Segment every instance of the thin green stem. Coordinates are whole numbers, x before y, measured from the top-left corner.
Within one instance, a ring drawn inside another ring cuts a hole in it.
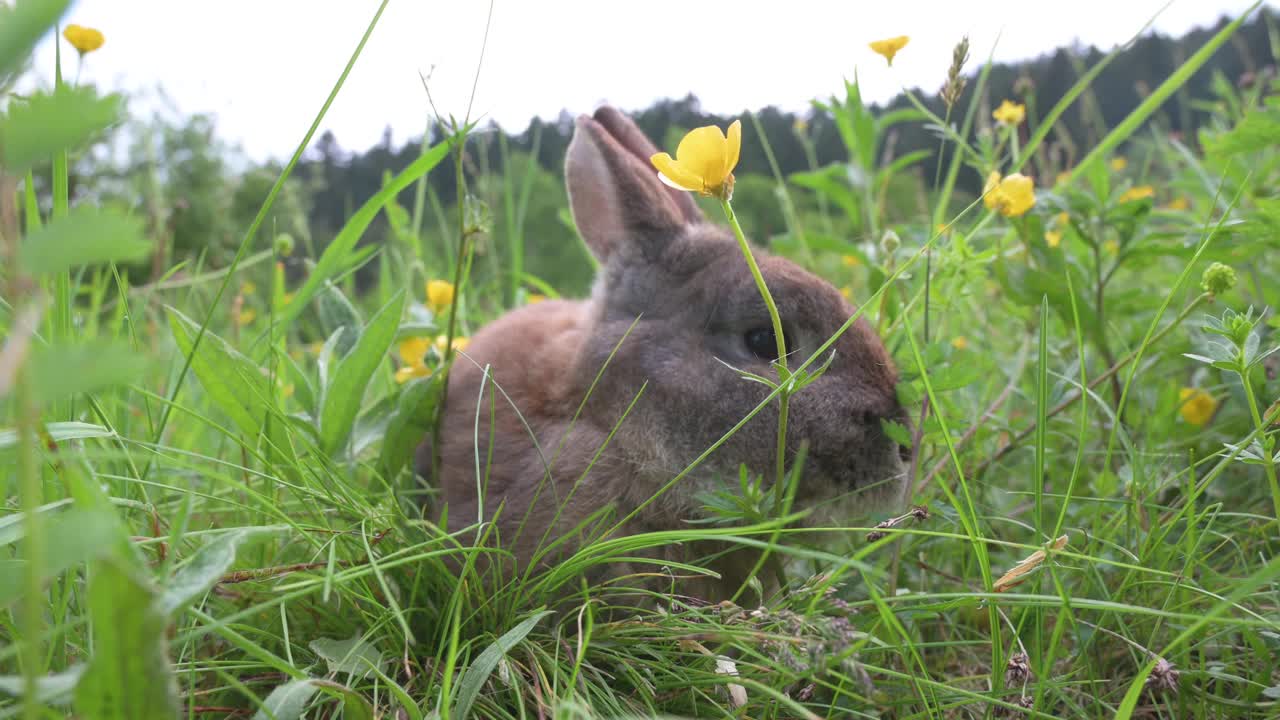
[[[785,383],[789,376],[786,360],[786,343],[780,316],[776,305],[728,199],[722,198],[721,203],[727,219],[734,233],[754,280],[768,311],[775,338],[779,379]],[[785,441],[789,394],[785,387],[779,395],[779,419],[776,466],[778,486],[781,487],[785,477]]]
[[[1270,461],[1273,454],[1272,448],[1267,441],[1266,426],[1259,410],[1255,392],[1248,378],[1247,368],[1237,372],[1240,377],[1259,439],[1259,443],[1263,449],[1264,459],[1263,465],[1268,481],[1272,497],[1277,520],[1280,521],[1280,478],[1278,478],[1275,463]]]

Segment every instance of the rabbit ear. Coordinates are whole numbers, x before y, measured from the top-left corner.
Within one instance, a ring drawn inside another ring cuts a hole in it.
[[[566,182],[574,221],[588,246],[599,260],[605,261],[624,243],[634,242],[636,238],[657,240],[669,236],[684,225],[701,219],[700,213],[687,193],[679,193],[661,183],[645,152],[654,148],[633,123],[612,108],[606,107],[597,111],[594,117],[580,116],[566,158]]]

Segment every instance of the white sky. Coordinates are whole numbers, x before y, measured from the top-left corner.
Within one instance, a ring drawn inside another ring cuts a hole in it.
[[[552,119],[563,108],[577,115],[607,100],[625,109],[639,109],[657,98],[697,94],[706,110],[726,113],[773,104],[791,110],[806,108],[810,98],[830,96],[857,69],[866,97],[883,101],[905,86],[939,87],[953,46],[965,32],[972,38],[971,67],[993,50],[996,60],[1025,59],[1077,40],[1106,49],[1126,41],[1159,12],[1154,28],[1171,35],[1246,10],[1253,0],[929,0],[734,1],[496,0],[473,114],[484,113],[508,129],[521,130],[534,114]],[[222,138],[238,143],[254,158],[288,156],[299,142],[379,4],[375,0],[80,0],[66,20],[102,29],[106,45],[88,57],[81,78],[106,88],[136,91],[162,86],[183,112],[214,112]],[[486,0],[392,0],[322,127],[334,130],[343,148],[363,150],[376,142],[389,124],[396,144],[421,133],[429,109],[419,76],[433,69],[431,92],[442,112],[465,113],[489,9]],[[868,41],[903,33],[912,38],[890,69],[866,47]],[[39,47],[36,70],[50,78],[54,50],[50,40]],[[63,56],[73,76],[75,55]]]

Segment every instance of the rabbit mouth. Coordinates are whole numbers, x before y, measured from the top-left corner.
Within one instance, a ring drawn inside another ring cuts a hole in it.
[[[810,527],[825,527],[845,525],[865,518],[870,514],[882,509],[901,505],[904,501],[908,470],[902,463],[894,463],[895,467],[887,468],[884,472],[871,474],[872,480],[867,481],[868,473],[857,473],[853,481],[845,478],[834,478],[824,473],[810,477],[808,472],[797,491],[796,504],[800,507],[813,509],[802,523]]]

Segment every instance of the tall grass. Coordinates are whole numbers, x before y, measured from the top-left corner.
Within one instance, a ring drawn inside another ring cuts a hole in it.
[[[790,225],[769,246],[858,291],[859,314],[881,330],[903,373],[901,393],[922,422],[904,435],[917,449],[911,503],[860,525],[807,530],[776,478],[744,478],[736,490],[706,501],[709,522],[627,537],[616,532],[637,507],[600,513],[560,563],[501,583],[495,569],[511,556],[479,521],[450,534],[421,509],[424,492],[408,468],[415,445],[436,428],[452,346],[430,351],[412,381],[396,382],[398,342],[464,334],[527,297],[526,215],[535,167],[498,179],[499,227],[488,227],[466,165],[470,117],[383,185],[294,284],[282,271],[290,245],[263,228],[270,209],[380,20],[383,2],[226,268],[185,267],[183,277],[130,288],[128,266],[151,250],[140,221],[118,211],[71,205],[67,190],[76,155],[117,116],[117,99],[61,84],[33,98],[10,99],[0,120],[0,244],[5,254],[0,392],[0,717],[586,718],[603,717],[1274,717],[1280,713],[1277,448],[1280,382],[1268,351],[1277,345],[1280,251],[1275,239],[1280,116],[1268,92],[1219,86],[1218,109],[1193,149],[1164,137],[1147,122],[1230,38],[1248,14],[1223,28],[1058,180],[1036,153],[1113,57],[1102,58],[1034,127],[993,127],[981,102],[957,122],[931,115],[924,103],[885,116],[864,104],[855,81],[820,106],[848,147],[843,168],[773,178]],[[647,549],[710,540],[778,558],[789,585],[761,599],[756,585],[719,604],[670,592],[670,578],[708,572],[702,566],[645,562]],[[1008,218],[960,190],[960,176],[992,172],[1035,176],[1036,205]],[[937,178],[919,178],[917,156],[883,159],[895,124],[932,123],[951,162]],[[54,32],[67,2],[19,0],[0,24],[0,39]],[[416,201],[402,241],[368,249],[357,244],[372,221],[412,185]],[[500,232],[513,266],[498,268],[496,301],[468,282],[477,240]],[[906,221],[888,213],[885,192],[906,177],[931,207]],[[423,179],[432,171],[455,174],[458,205],[446,210]],[[458,290],[447,307],[428,307],[421,281],[450,276]],[[354,297],[348,278],[376,256],[383,273],[375,291]],[[599,566],[627,561],[637,582],[589,583]],[[35,47],[27,41],[0,43],[0,77]],[[816,372],[835,338],[788,371]],[[448,247],[426,247],[429,206]],[[674,489],[715,449],[708,447],[659,492]],[[37,131],[67,117],[85,118],[61,136]],[[1118,153],[1145,160],[1121,171],[1110,167]],[[986,64],[967,90],[985,98]]]

